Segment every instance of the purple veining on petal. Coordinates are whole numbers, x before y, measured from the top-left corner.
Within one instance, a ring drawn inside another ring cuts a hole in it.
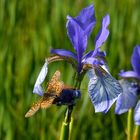
[[[133,69],[139,76],[140,78],[140,46],[137,45],[133,50],[133,53],[131,58],[131,62]]]
[[[76,54],[75,54],[72,52],[67,50],[61,49],[53,49],[51,48],[50,52],[51,54],[55,54],[63,56],[70,57],[76,60],[77,60],[77,58]]]
[[[98,51],[99,47],[105,42],[108,37],[109,33],[109,30],[107,28],[110,22],[110,18],[108,14],[104,16],[102,20],[102,26],[99,32],[95,38],[94,43],[95,41],[95,50]]]
[[[116,101],[118,96],[122,93],[122,89],[118,81],[111,76],[108,72],[105,72],[100,66],[100,70],[99,71],[99,66],[95,68],[97,69],[92,69],[88,71],[88,75],[89,79],[88,89],[89,95],[93,104],[94,104],[95,110],[95,112],[102,112],[106,113],[110,108],[115,101]]]

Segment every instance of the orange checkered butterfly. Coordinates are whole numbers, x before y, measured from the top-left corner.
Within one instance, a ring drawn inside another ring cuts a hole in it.
[[[52,105],[52,104],[61,105],[68,105],[75,104],[75,99],[80,97],[81,95],[80,91],[73,88],[67,87],[69,86],[64,85],[63,81],[60,81],[60,73],[61,75],[60,71],[56,71],[53,76],[49,83],[48,84],[47,89],[46,91],[40,99],[35,103],[33,105],[26,114],[25,117],[30,117],[36,113],[40,108],[45,109],[46,109]]]

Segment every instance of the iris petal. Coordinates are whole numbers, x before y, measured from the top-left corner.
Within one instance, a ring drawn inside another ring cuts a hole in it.
[[[123,72],[122,70],[119,74],[119,76],[126,78],[133,78],[140,79],[140,76],[134,71],[129,71]]]
[[[94,50],[93,50],[89,52],[83,56],[83,60],[85,61],[87,59],[92,56],[93,58]]]
[[[133,50],[133,53],[131,59],[131,63],[134,70],[139,76],[140,78],[140,46],[137,45]]]
[[[81,65],[82,57],[87,45],[87,36],[83,30],[75,21],[76,20],[71,19],[67,21],[67,32],[69,39],[70,39],[73,46],[76,52],[77,56],[78,64],[79,64],[78,69],[80,70],[82,66]]]
[[[87,59],[83,59],[82,62],[83,64],[88,63],[86,64],[97,65],[103,65],[104,63],[105,62],[101,59],[97,59],[96,57],[88,57]]]
[[[105,57],[106,56],[106,52],[104,51],[97,51],[95,55],[94,50],[93,50],[89,52],[83,56],[83,61],[84,61],[89,58],[92,57]]]
[[[108,37],[109,33],[109,30],[107,28],[110,22],[110,18],[108,14],[107,15],[103,17],[102,22],[102,26],[99,32],[95,38],[94,43],[95,41],[95,50],[98,50],[101,45],[105,42]]]
[[[75,19],[81,27],[86,33],[87,36],[89,37],[90,34],[95,25],[96,21],[95,16],[94,8],[93,4],[83,9],[78,15]]]
[[[137,98],[137,93],[138,87],[134,86],[131,82],[129,82],[126,80],[121,80],[119,81],[123,89],[123,93],[119,96],[116,102],[116,106],[115,111],[116,114],[121,114],[126,112],[131,108],[135,106]]]
[[[89,95],[93,104],[94,104],[95,110],[95,112],[102,112],[106,113],[110,108],[114,102],[115,102],[119,94],[122,93],[122,89],[118,81],[115,79],[107,72],[102,68],[101,67],[97,67],[99,68],[91,69],[88,72],[89,81],[88,88]]]
[[[134,120],[136,125],[140,125],[140,100],[139,100],[135,108],[134,113]]]
[[[51,54],[55,54],[63,56],[70,57],[76,60],[77,60],[77,58],[76,54],[75,54],[72,52],[67,50],[61,49],[53,49],[51,48],[50,52]]]
[[[44,92],[41,86],[42,82],[44,81],[46,76],[48,72],[48,62],[46,61],[41,70],[38,77],[34,86],[33,93],[37,94],[42,96]]]
[[[84,31],[75,21],[76,20],[70,19],[72,20],[68,20],[67,23],[66,28],[67,26],[67,31],[69,39],[70,39],[73,46],[76,52],[79,53],[83,54],[84,50],[85,51],[87,44],[87,37]]]

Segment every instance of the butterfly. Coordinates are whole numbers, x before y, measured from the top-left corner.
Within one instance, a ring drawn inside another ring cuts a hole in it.
[[[60,81],[60,75],[61,75],[60,71],[57,70],[52,77],[53,78],[49,81],[46,92],[43,95],[36,103],[34,103],[27,113],[26,112],[25,117],[30,117],[34,115],[39,109],[46,109],[52,105],[52,104],[61,105],[70,105],[75,104],[75,99],[80,98],[81,95],[80,90],[75,89],[65,85],[63,81]]]

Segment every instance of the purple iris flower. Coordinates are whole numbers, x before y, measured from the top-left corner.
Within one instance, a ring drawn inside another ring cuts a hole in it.
[[[86,50],[88,38],[89,37],[91,32],[94,27],[96,22],[94,9],[93,5],[91,5],[85,8],[74,18],[70,16],[67,16],[67,25],[66,23],[67,33],[69,38],[74,48],[75,52],[74,54],[73,52],[63,49],[51,49],[51,54],[55,54],[72,58],[77,62],[77,72],[80,73],[84,64],[87,63],[93,64],[93,65],[98,63],[101,64],[104,62],[102,61],[97,60],[97,57],[101,56],[105,56],[105,54],[104,52],[100,52],[100,50],[99,50],[101,46],[106,40],[109,34],[109,30],[107,28],[110,22],[110,19],[108,14],[103,17],[102,22],[102,26],[99,32],[95,38],[95,50],[93,50],[84,55],[85,50]]]
[[[116,79],[112,77],[108,70],[107,65],[102,58],[106,56],[105,52],[100,52],[100,48],[102,45],[106,40],[109,34],[108,26],[110,22],[110,18],[108,14],[103,17],[101,24],[101,28],[94,40],[95,48],[95,49],[91,51],[86,54],[84,54],[85,51],[87,46],[87,42],[91,32],[94,27],[96,22],[93,5],[90,5],[82,10],[78,15],[74,18],[70,16],[67,16],[67,24],[66,24],[68,36],[74,48],[75,52],[75,53],[72,52],[67,50],[61,49],[51,49],[51,54],[55,54],[57,55],[69,57],[74,59],[77,63],[77,71],[79,75],[85,63],[86,64],[91,64],[92,68],[87,72],[89,79],[88,90],[89,96],[95,108],[95,112],[105,112],[105,114],[116,100],[118,96],[122,91],[122,89],[119,83]]]
[[[133,49],[133,53],[131,57],[131,62],[133,69],[133,71],[127,71],[125,72],[123,71],[119,74],[123,79],[119,81],[123,89],[123,93],[119,96],[116,102],[116,106],[115,111],[116,114],[121,114],[126,112],[131,108],[135,107],[134,118],[135,123],[138,125],[140,125],[140,100],[138,103],[137,102],[138,98],[138,93],[140,89],[140,85],[139,87],[140,81],[140,46],[138,45]],[[135,82],[133,81],[129,81],[130,78],[135,80]],[[136,106],[136,102],[137,104]]]
[[[122,88],[117,80],[113,77],[111,75],[109,72],[107,62],[106,64],[103,58],[106,56],[105,52],[100,52],[100,48],[102,45],[106,40],[109,34],[108,26],[110,22],[110,18],[108,14],[103,17],[101,24],[101,28],[94,40],[95,45],[95,49],[91,51],[86,54],[84,54],[85,51],[87,46],[87,42],[91,32],[94,27],[96,22],[93,5],[90,5],[82,10],[79,14],[79,15],[74,18],[70,16],[67,16],[67,25],[66,23],[67,33],[69,38],[74,48],[75,52],[74,54],[73,52],[63,49],[51,49],[51,54],[55,54],[63,57],[63,58],[67,57],[66,59],[70,58],[74,62],[76,62],[76,70],[78,73],[79,78],[85,74],[86,70],[89,78],[88,90],[89,96],[95,108],[95,112],[102,112],[106,113],[117,99],[117,98],[121,92],[122,94]],[[43,95],[43,89],[41,85],[45,78],[47,74],[48,70],[48,62],[46,61],[38,77],[34,87],[33,93],[35,93],[39,95]]]

